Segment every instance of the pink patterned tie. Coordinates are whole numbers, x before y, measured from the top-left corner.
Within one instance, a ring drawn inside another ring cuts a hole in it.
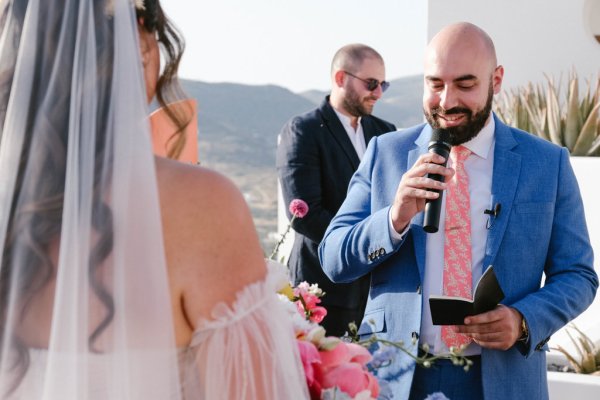
[[[455,175],[452,180],[448,182],[446,205],[444,255],[443,290],[445,295],[472,299],[472,274],[470,205],[468,176],[464,168],[464,162],[472,151],[462,146],[452,147],[450,155],[455,171]],[[450,326],[442,326],[442,339],[449,348],[452,346],[456,347],[470,343],[471,339],[465,335],[454,332]]]

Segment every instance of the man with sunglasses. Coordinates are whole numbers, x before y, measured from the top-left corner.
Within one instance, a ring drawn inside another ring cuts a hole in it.
[[[277,167],[284,200],[288,204],[294,198],[304,199],[309,204],[309,213],[303,218],[294,220],[293,227],[296,233],[292,251],[288,262],[292,279],[295,284],[304,281],[318,284],[327,293],[321,300],[328,313],[323,322],[328,334],[342,336],[348,329],[348,322],[360,323],[363,315],[369,288],[369,276],[352,283],[334,284],[323,273],[317,254],[318,246],[328,225],[345,198],[349,182],[360,161],[371,138],[380,134],[396,130],[394,125],[371,115],[375,104],[390,85],[385,80],[385,66],[381,55],[370,47],[362,44],[350,44],[339,49],[333,57],[331,68],[332,90],[320,106],[312,111],[292,118],[282,129],[277,152]]]

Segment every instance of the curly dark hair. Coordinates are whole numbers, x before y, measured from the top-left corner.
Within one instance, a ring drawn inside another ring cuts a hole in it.
[[[26,122],[22,132],[4,132],[5,114],[10,97],[16,65],[3,65],[0,69],[0,136],[8,135],[21,137],[23,141],[15,181],[0,268],[0,359],[7,359],[1,351],[8,349],[15,354],[10,366],[15,372],[15,380],[8,392],[13,391],[19,384],[29,367],[29,350],[31,346],[13,329],[6,328],[10,324],[20,324],[29,313],[31,302],[56,279],[56,261],[50,257],[50,246],[60,241],[63,215],[67,153],[70,139],[68,135],[72,106],[71,82],[75,79],[74,60],[77,55],[76,39],[77,19],[65,17],[64,0],[58,0],[45,7],[42,1],[34,58],[31,62],[33,70],[29,105],[23,110]],[[108,122],[112,84],[113,47],[114,37],[111,19],[106,17],[104,2],[93,2],[96,38],[97,78],[94,84],[98,92],[95,125],[84,134],[94,135],[95,145],[90,224],[94,233],[94,241],[90,245],[88,268],[90,288],[105,309],[103,316],[93,328],[88,338],[90,351],[99,352],[95,345],[101,333],[111,324],[115,310],[111,292],[101,281],[104,262],[113,250],[113,233],[112,210],[101,195],[107,192],[111,178],[103,166],[110,162],[112,151],[108,133],[112,128]],[[6,20],[10,17],[14,23],[9,36],[12,49],[7,46],[3,50],[12,55],[18,48],[29,0],[15,0],[0,18],[0,28],[4,30]],[[16,314],[9,317],[7,308],[9,304],[17,305]],[[56,50],[59,41],[63,41],[60,57]],[[7,330],[16,334],[5,338]]]
[[[136,9],[137,20],[142,22],[145,31],[156,34],[164,59],[164,67],[159,77],[156,88],[156,98],[160,106],[164,108],[167,115],[177,127],[177,131],[169,139],[170,144],[167,153],[167,157],[177,159],[181,153],[186,143],[186,138],[183,131],[191,122],[190,116],[168,106],[169,103],[183,98],[184,94],[177,77],[179,65],[184,52],[185,44],[184,40],[177,28],[173,25],[164,12],[158,0],[144,0],[144,9]]]

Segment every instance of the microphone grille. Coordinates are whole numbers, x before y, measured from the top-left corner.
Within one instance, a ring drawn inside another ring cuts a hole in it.
[[[450,143],[450,136],[447,131],[448,130],[437,129],[433,129],[432,132],[431,138],[430,142],[439,142]]]

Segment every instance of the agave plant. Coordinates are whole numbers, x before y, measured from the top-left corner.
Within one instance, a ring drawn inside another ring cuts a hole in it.
[[[556,85],[554,79],[546,75],[546,84],[535,84],[530,83],[526,86],[503,92],[495,107],[496,114],[506,123],[534,134],[559,145],[567,147],[573,156],[600,156],[600,76],[587,82],[587,89],[582,97],[579,96],[579,80],[576,73],[572,72],[569,76],[565,99],[561,99],[561,78]]]
[[[569,337],[575,346],[580,359],[578,359],[563,348],[560,345],[554,349],[565,355],[569,363],[576,373],[600,375],[600,348],[599,344],[594,342],[578,328],[572,323],[566,331]],[[578,337],[574,338],[569,329],[576,330]]]

